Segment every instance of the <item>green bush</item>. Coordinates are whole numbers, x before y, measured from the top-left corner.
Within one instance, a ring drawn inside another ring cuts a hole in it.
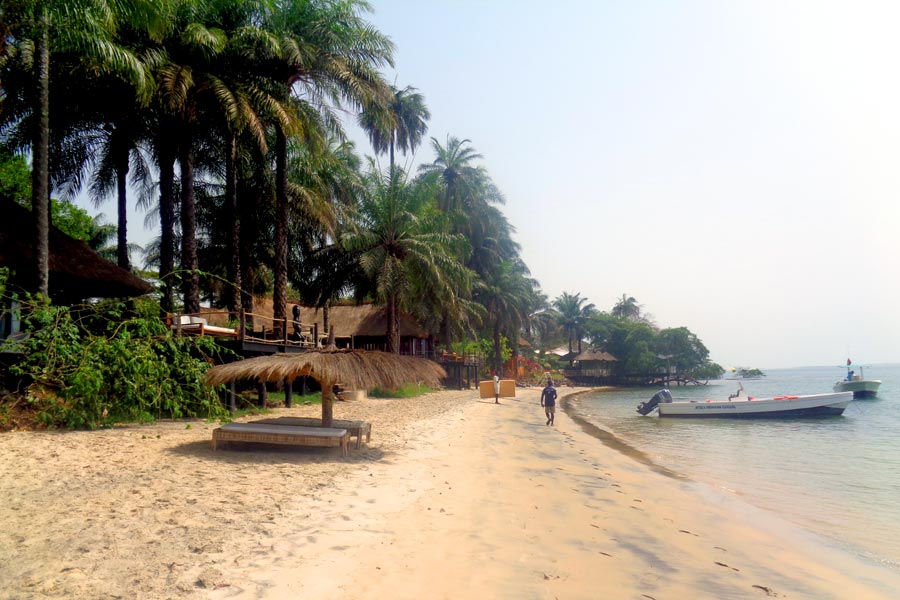
[[[159,304],[147,298],[130,302],[110,301],[94,305],[69,308],[53,306],[44,301],[33,301],[23,312],[23,329],[30,334],[19,348],[26,358],[11,369],[12,373],[28,379],[27,398],[36,411],[38,420],[46,425],[91,429],[110,425],[116,421],[149,421],[161,418],[214,417],[226,414],[215,389],[201,383],[201,377],[223,350],[210,338],[177,335],[160,320]]]

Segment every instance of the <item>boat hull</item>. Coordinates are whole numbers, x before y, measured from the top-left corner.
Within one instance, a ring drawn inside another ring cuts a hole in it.
[[[834,392],[852,392],[855,398],[870,398],[876,396],[881,384],[881,380],[855,380],[851,381],[839,381],[834,386]]]
[[[740,399],[729,401],[706,401],[659,403],[659,416],[669,418],[739,418],[743,419],[766,418],[792,418],[841,415],[853,398],[853,394],[849,392],[792,397],[771,398],[750,400]]]

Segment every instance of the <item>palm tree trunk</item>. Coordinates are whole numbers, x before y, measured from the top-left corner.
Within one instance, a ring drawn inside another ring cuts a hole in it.
[[[393,173],[394,166],[395,160],[394,148],[395,144],[394,142],[396,135],[395,131],[391,131],[390,154],[390,172]]]
[[[258,229],[252,212],[254,204],[258,204],[261,200],[253,196],[248,197],[244,195],[250,193],[248,184],[242,184],[240,194],[241,198],[238,203],[240,212],[241,234],[239,240],[239,249],[242,287],[240,291],[241,304],[246,315],[245,323],[252,331],[254,324],[252,313],[254,309],[253,287],[254,275],[254,263],[253,259]]]
[[[502,363],[501,332],[500,329],[499,321],[496,321],[493,330],[493,342],[495,358],[495,370],[500,377],[503,378]]]
[[[49,112],[49,20],[48,7],[38,8],[40,12],[37,23],[38,31],[35,41],[34,52],[34,66],[36,90],[35,99],[35,107],[36,121],[33,134],[32,153],[32,211],[35,223],[34,252],[35,265],[34,282],[34,290],[45,296],[49,296]]]
[[[229,285],[226,292],[228,310],[233,314],[238,314],[242,311],[241,292],[241,274],[240,241],[241,233],[236,178],[236,170],[235,166],[237,147],[235,135],[229,131],[228,147],[226,153],[226,177],[225,186],[226,204],[229,213],[228,218],[232,221],[228,238],[230,259],[228,265],[227,279]]]
[[[190,136],[186,136],[180,148],[180,160],[182,177],[181,212],[181,222],[182,238],[181,251],[182,289],[184,305],[184,312],[191,314],[200,312],[199,295],[199,284],[198,263],[196,241],[196,211],[194,201],[193,178],[193,158],[190,146]]]
[[[452,339],[450,321],[449,315],[446,311],[442,317],[441,326],[441,330],[444,346],[449,350],[452,346]]]
[[[158,161],[160,176],[160,194],[159,205],[161,232],[159,255],[159,273],[163,288],[161,306],[164,311],[169,312],[174,311],[174,283],[175,237],[174,231],[175,219],[175,197],[174,170],[175,152],[170,142],[163,134],[159,139]]]
[[[323,308],[323,333],[328,334],[330,330],[330,302],[326,301],[322,308]],[[313,339],[314,343],[318,343],[318,340],[314,340]]]
[[[399,354],[400,351],[399,320],[397,312],[397,300],[394,296],[387,300],[386,307],[387,333],[387,352]]]
[[[117,229],[117,265],[125,270],[131,270],[127,241],[127,176],[129,169],[129,153],[127,147],[123,144],[118,144],[116,157],[117,201],[118,214]]]
[[[280,126],[276,126],[276,206],[275,229],[275,259],[273,301],[273,311],[274,325],[280,328],[286,327],[286,308],[287,300],[286,295],[288,260],[287,224],[288,220],[287,180],[286,165],[287,143],[285,133]]]

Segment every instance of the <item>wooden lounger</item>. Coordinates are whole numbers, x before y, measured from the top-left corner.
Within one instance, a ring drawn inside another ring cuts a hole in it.
[[[214,430],[211,442],[214,451],[219,442],[248,442],[323,447],[335,447],[340,446],[342,455],[346,457],[349,453],[350,433],[345,429],[314,427],[302,427],[291,425],[286,425],[255,423],[229,423]]]
[[[356,448],[361,448],[361,436],[366,435],[366,443],[370,443],[371,431],[371,423],[363,421],[339,420],[332,420],[332,427],[349,431],[351,435],[356,437]],[[320,418],[304,417],[278,417],[258,420],[251,422],[255,423],[285,425],[307,427],[322,427],[322,421]]]

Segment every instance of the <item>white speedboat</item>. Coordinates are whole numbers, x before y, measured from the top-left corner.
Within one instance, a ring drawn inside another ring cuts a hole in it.
[[[859,370],[859,374],[856,373],[850,360],[848,358],[847,369],[847,377],[835,383],[833,389],[836,392],[852,392],[854,398],[861,398],[874,397],[877,393],[882,382],[875,379],[866,379],[864,375],[864,368],[862,365],[856,366]]]
[[[847,406],[853,399],[853,394],[849,392],[832,393],[796,396],[792,395],[758,398],[746,395],[742,389],[727,400],[706,400],[674,401],[668,389],[656,393],[649,401],[638,404],[637,411],[646,416],[656,410],[660,417],[687,418],[787,418],[834,415],[841,415]]]

